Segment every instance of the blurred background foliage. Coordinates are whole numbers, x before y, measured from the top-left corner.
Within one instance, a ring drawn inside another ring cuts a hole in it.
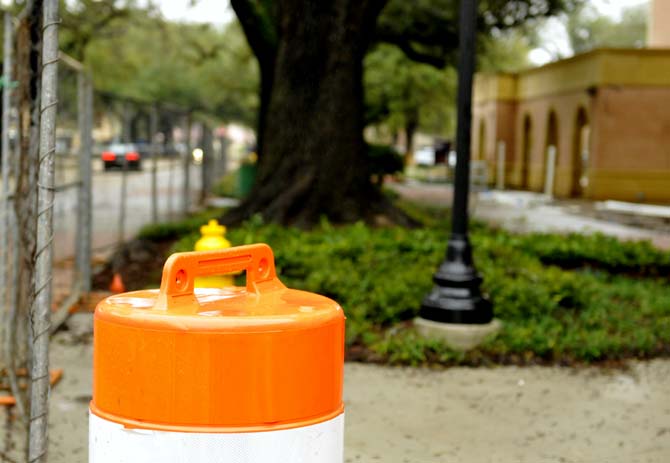
[[[96,90],[149,103],[161,103],[200,111],[215,116],[222,121],[235,121],[253,125],[256,117],[258,77],[257,64],[236,21],[220,26],[169,21],[162,17],[156,5],[127,0],[79,0],[62,4],[63,22],[60,36],[61,50],[90,67],[93,73]]]
[[[579,7],[567,15],[566,26],[571,47],[574,53],[583,53],[593,49],[606,47],[615,48],[639,48],[644,47],[647,33],[648,6],[644,4],[624,9],[620,22],[610,17],[599,15],[593,5],[587,4]]]
[[[89,66],[94,73],[96,90],[151,103],[158,102],[202,111],[224,121],[235,121],[254,127],[259,107],[259,76],[258,63],[248,44],[237,18],[221,26],[171,21],[164,18],[157,3],[134,0],[62,0],[62,26],[60,33],[61,50]],[[366,123],[383,127],[392,135],[402,131],[420,131],[438,136],[452,137],[455,127],[455,94],[456,88],[455,51],[440,46],[440,36],[447,44],[456,31],[457,2],[453,0],[426,0],[407,2],[390,0],[378,18],[375,40],[364,60]],[[541,36],[546,22],[542,14],[528,10],[533,2],[483,1],[482,31],[479,39],[478,70],[484,72],[515,72],[531,66],[528,57],[532,49],[545,47],[547,40]],[[540,2],[543,8],[560,14],[556,17],[565,27],[572,52],[581,53],[600,47],[639,47],[644,45],[647,25],[646,5],[626,9],[619,20],[599,14],[591,3],[579,1]],[[23,2],[17,0],[8,8],[17,13],[23,8]]]
[[[402,131],[409,134],[417,131],[450,137],[455,131],[455,119],[457,75],[455,66],[436,67],[432,65],[412,60],[396,46],[382,43],[373,47],[366,57],[364,63],[365,72],[364,76],[366,104],[366,120],[368,124],[383,125],[390,133],[395,134]],[[482,37],[478,59],[479,70],[483,72],[514,72],[529,67],[528,54],[532,44],[519,29],[497,30],[492,37]]]
[[[236,18],[222,26],[171,21],[164,18],[155,3],[132,0],[62,0],[62,26],[60,33],[61,50],[89,66],[94,76],[96,90],[149,103],[164,103],[208,113],[224,121],[237,121],[253,127],[257,121],[259,76],[258,64]],[[408,129],[449,137],[453,134],[456,79],[454,49],[442,50],[436,37],[455,35],[456,3],[452,0],[423,0],[417,3],[389,1],[379,18],[377,36],[365,59],[366,122],[385,126],[391,133]],[[486,72],[514,72],[528,66],[528,51],[534,44],[531,36],[542,21],[510,20],[514,15],[503,16],[506,2],[490,1],[489,11],[498,11],[498,16],[489,15],[486,30],[492,32],[490,36],[481,36],[478,68]],[[23,5],[18,0],[10,9],[18,13]],[[509,27],[510,21],[524,28]],[[433,40],[434,46],[419,45]],[[574,27],[583,28],[583,21]],[[597,25],[598,30],[607,28]]]

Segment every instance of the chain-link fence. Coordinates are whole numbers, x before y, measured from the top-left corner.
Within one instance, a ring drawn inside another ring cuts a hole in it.
[[[133,237],[143,225],[174,220],[193,210],[202,195],[202,175],[197,168],[201,160],[194,160],[193,150],[200,145],[187,141],[198,137],[187,137],[185,123],[169,128],[174,134],[165,135],[166,128],[155,130],[162,115],[170,114],[172,119],[181,117],[172,115],[175,110],[156,108],[145,104],[121,100],[124,107],[120,118],[123,125],[132,125],[131,129],[112,130],[98,134],[91,158],[93,217],[93,250],[106,250]],[[97,99],[96,110],[99,131],[102,132],[105,125],[113,125],[108,119],[114,115],[119,101],[105,94],[105,98]],[[124,112],[133,122],[123,122]]]
[[[28,346],[42,335],[42,330],[36,330],[28,316],[30,301],[52,308],[51,325],[46,321],[44,337],[48,337],[50,328],[57,328],[67,316],[70,309],[83,293],[90,291],[91,271],[91,177],[89,160],[91,143],[91,122],[92,86],[90,77],[78,62],[65,58],[57,70],[53,67],[54,78],[63,83],[60,91],[41,98],[42,105],[37,113],[45,130],[52,130],[53,118],[44,120],[46,112],[53,110],[65,115],[56,129],[57,139],[41,146],[29,173],[25,174],[26,151],[20,136],[21,113],[14,90],[19,86],[12,59],[15,48],[12,31],[14,19],[7,13],[4,18],[3,75],[1,150],[0,210],[0,305],[3,309],[3,328],[1,332],[0,368],[3,372],[1,387],[11,393],[11,398],[3,398],[5,404],[15,404],[19,415],[26,420],[29,388],[23,385],[29,365],[36,365]],[[72,263],[61,271],[59,262],[53,259],[69,259]],[[21,289],[31,287],[27,301],[21,298]],[[45,174],[44,169],[52,170],[53,179],[45,181]],[[54,213],[54,232],[53,236],[48,214]],[[31,266],[27,283],[25,273],[21,271]],[[53,288],[60,288],[53,297]],[[66,94],[74,89],[74,95]],[[44,294],[45,301],[38,300]],[[33,196],[29,202],[26,196]]]
[[[92,75],[80,62],[61,54],[57,74],[57,94],[42,99],[42,106],[29,117],[40,118],[56,107],[55,146],[39,146],[39,155],[28,160],[37,132],[30,132],[20,94],[22,82],[12,57],[21,44],[12,29],[16,20],[7,13],[4,20],[4,31],[0,149],[0,312],[3,322],[0,334],[0,404],[16,405],[7,416],[27,425],[23,431],[14,429],[19,436],[27,430],[29,412],[28,379],[34,370],[35,325],[31,325],[29,314],[34,301],[40,298],[50,301],[51,316],[47,318],[47,332],[56,330],[83,296],[91,291],[93,255],[98,252],[108,255],[118,246],[134,236],[144,225],[176,219],[195,209],[211,186],[225,169],[225,144],[216,138],[206,122],[189,110],[172,106],[152,104],[94,91]],[[17,437],[0,452],[0,461],[8,451],[21,461],[22,450],[21,437]],[[42,65],[42,72],[55,61]]]
[[[91,278],[92,208],[91,193],[92,181],[91,162],[92,148],[93,90],[91,77],[79,62],[62,55],[59,69],[58,104],[58,115],[56,133],[54,203],[53,212],[54,240],[54,266],[53,277],[55,310],[53,326],[57,328],[75,302],[80,299],[81,295],[90,291]]]

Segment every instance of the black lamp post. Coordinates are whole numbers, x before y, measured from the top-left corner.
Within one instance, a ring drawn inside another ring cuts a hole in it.
[[[472,250],[468,235],[468,206],[471,135],[472,85],[474,71],[477,4],[477,0],[461,0],[460,7],[459,55],[457,117],[457,161],[455,169],[453,211],[452,209],[452,231],[448,244],[445,261],[441,264],[433,278],[435,285],[431,293],[425,297],[420,312],[421,318],[438,322],[460,324],[485,324],[491,322],[493,316],[492,305],[482,294],[480,288],[482,280],[476,270],[472,256]]]

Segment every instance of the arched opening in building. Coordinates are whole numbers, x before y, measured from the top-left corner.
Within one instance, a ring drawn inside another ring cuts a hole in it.
[[[478,151],[476,154],[476,160],[485,160],[486,148],[486,131],[485,120],[482,118],[479,123],[478,144]]]
[[[590,127],[587,113],[585,107],[581,106],[577,110],[573,135],[572,172],[572,178],[571,195],[574,197],[582,196],[588,184],[588,178],[587,174],[589,159],[589,143]]]
[[[542,179],[543,191],[549,195],[553,194],[554,186],[555,171],[557,162],[558,150],[558,123],[556,113],[552,110],[549,114],[547,123],[546,142],[543,156],[542,171]]]
[[[529,186],[530,158],[532,146],[532,123],[530,115],[526,114],[523,120],[523,138],[521,162],[521,170],[520,187],[527,190]]]

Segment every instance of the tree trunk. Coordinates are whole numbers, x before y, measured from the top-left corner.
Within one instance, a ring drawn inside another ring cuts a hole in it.
[[[371,184],[366,157],[366,147],[362,134],[364,125],[363,112],[362,61],[376,17],[384,1],[334,0],[330,2],[315,2],[311,0],[282,0],[279,6],[279,41],[276,55],[270,99],[262,133],[262,156],[259,161],[256,185],[247,200],[223,219],[231,223],[260,212],[267,220],[302,226],[314,225],[323,215],[336,222],[348,222],[360,219],[374,219],[378,214],[402,216],[390,206],[378,189]]]
[[[267,122],[269,106],[271,100],[274,78],[273,74],[274,70],[274,59],[270,63],[260,63],[260,94],[259,109],[257,127],[257,135],[256,152],[259,158],[263,156],[264,150],[264,139]]]
[[[9,348],[12,352],[8,367],[11,381],[16,382],[14,372],[19,368],[31,369],[29,347],[32,338],[29,329],[29,312],[35,298],[35,272],[37,221],[38,209],[37,202],[39,151],[39,125],[40,115],[39,106],[42,24],[42,1],[37,0],[29,5],[31,9],[24,11],[16,31],[16,59],[15,78],[18,83],[16,94],[18,117],[17,151],[18,157],[14,170],[16,182],[14,208],[17,220],[18,236],[17,244],[18,264],[15,292],[16,308],[15,325],[9,328],[13,335]],[[20,403],[20,410],[29,411],[29,391],[19,390],[17,399]],[[26,459],[28,448],[28,430],[29,416],[23,416],[26,433]]]
[[[405,126],[406,143],[405,150],[405,165],[409,165],[413,163],[413,155],[414,151],[413,146],[414,137],[418,126],[418,110],[416,113],[414,112],[408,114]]]
[[[19,287],[15,289],[17,293],[17,305],[19,309],[21,322],[20,333],[27,330],[28,309],[32,306],[34,297],[34,273],[36,253],[37,199],[39,155],[39,108],[41,31],[42,19],[42,1],[37,1],[32,4],[32,9],[21,22],[17,29],[17,54],[16,69],[19,85],[17,90],[18,116],[18,162],[16,174],[15,210],[19,229]],[[19,364],[27,361],[26,344],[19,352]]]

